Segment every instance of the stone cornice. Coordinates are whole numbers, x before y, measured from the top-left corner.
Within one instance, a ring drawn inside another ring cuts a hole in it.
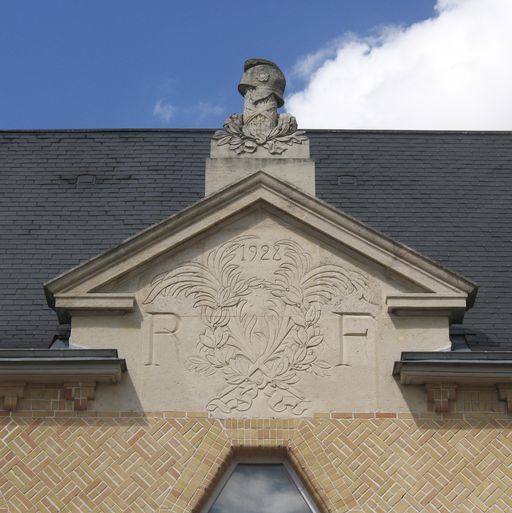
[[[97,383],[108,383],[113,384],[120,381],[122,373],[126,371],[126,364],[124,359],[118,358],[116,350],[90,350],[86,349],[48,350],[28,350],[0,350],[0,396],[3,396],[4,405],[5,409],[15,409],[18,399],[23,397],[26,385],[55,384],[61,384],[68,392],[68,399],[73,400],[75,409],[80,410],[86,409],[88,399],[94,398],[94,392]]]
[[[88,293],[90,294],[78,295],[59,294],[55,295],[55,303],[54,307],[58,314],[61,322],[69,322],[69,314],[86,313],[94,312],[97,313],[105,312],[114,313],[124,313],[132,311],[135,305],[135,298],[133,294]]]
[[[447,296],[462,296],[466,298],[466,308],[471,307],[478,287],[470,281],[319,200],[285,183],[262,172],[258,172],[200,201],[194,205],[147,229],[117,246],[76,267],[45,284],[45,288],[50,306],[55,307],[58,294],[71,297],[89,295],[103,285],[160,255],[173,249],[203,232],[213,229],[223,221],[248,209],[259,206],[288,217],[372,260],[415,283],[426,291]]]
[[[512,383],[512,352],[404,352],[400,361],[394,362],[393,375],[398,376],[401,384],[406,385],[422,385],[433,383],[482,384]]]
[[[434,404],[434,411],[439,412],[448,412],[449,402],[456,399],[457,390],[458,386],[496,386],[500,399],[507,401],[507,410],[512,413],[512,352],[407,352],[402,354],[401,360],[394,363],[393,373],[402,385],[425,385],[428,401]]]
[[[394,315],[405,316],[412,316],[423,315],[434,316],[445,315],[449,316],[452,322],[462,322],[463,317],[466,309],[466,298],[461,295],[448,295],[444,296],[440,294],[416,294],[404,294],[387,296],[386,303],[388,312]]]

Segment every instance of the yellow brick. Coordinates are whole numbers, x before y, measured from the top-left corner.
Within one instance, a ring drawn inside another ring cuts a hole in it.
[[[452,513],[507,512],[512,483],[512,418],[503,413],[465,412],[441,416],[428,413],[417,415],[388,413],[364,414],[332,413],[332,420],[324,415],[306,419],[211,419],[203,412],[85,412],[17,412],[0,420],[0,491],[8,508],[19,513],[57,511],[103,513],[132,511],[187,512],[195,511],[206,490],[211,490],[235,453],[244,456],[274,456],[283,454],[283,449],[310,491],[325,511],[340,512]],[[487,399],[478,391],[482,406]]]

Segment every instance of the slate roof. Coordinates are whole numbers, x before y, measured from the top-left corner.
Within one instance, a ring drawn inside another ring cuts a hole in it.
[[[209,143],[213,130],[124,130],[0,131],[0,347],[47,348],[57,329],[56,315],[46,305],[42,283],[200,199],[204,190],[204,161],[209,155]],[[462,348],[467,342],[473,350],[512,350],[512,214],[512,132],[441,132],[309,130],[311,156],[316,162],[318,197],[475,281],[480,287],[475,306],[466,316],[463,328],[454,327],[454,344]]]

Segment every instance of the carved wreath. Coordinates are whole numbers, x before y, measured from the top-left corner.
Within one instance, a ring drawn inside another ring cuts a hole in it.
[[[219,410],[224,413],[249,410],[258,396],[265,394],[268,406],[275,412],[290,411],[298,416],[306,410],[304,394],[295,386],[304,372],[324,376],[331,365],[317,356],[324,339],[319,324],[322,306],[338,296],[354,296],[365,299],[368,288],[367,279],[363,274],[330,264],[312,268],[311,256],[292,240],[281,240],[276,243],[282,257],[281,263],[274,272],[272,282],[255,277],[243,278],[241,266],[233,260],[246,240],[258,238],[250,235],[238,237],[209,252],[206,264],[190,262],[155,277],[144,303],[151,303],[160,295],[185,296],[194,298],[194,307],[200,309],[205,328],[197,343],[198,353],[187,361],[189,369],[208,375],[222,373],[227,384],[206,406],[208,411]],[[265,304],[267,315],[261,317],[251,311],[248,296],[257,288],[266,288],[270,295]]]
[[[302,144],[307,138],[304,131],[297,130],[297,123],[295,117],[288,114],[282,114],[278,115],[278,121],[276,126],[267,132],[261,132],[251,125],[243,125],[243,114],[233,114],[227,118],[221,130],[216,131],[213,137],[219,146],[229,144],[230,149],[234,151],[238,154],[247,153],[254,153],[260,145],[268,150],[270,154],[281,154],[285,151],[293,144]]]

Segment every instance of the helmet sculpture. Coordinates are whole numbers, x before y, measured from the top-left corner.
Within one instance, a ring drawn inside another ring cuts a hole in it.
[[[280,155],[293,145],[308,141],[303,131],[297,130],[297,124],[295,118],[288,113],[278,114],[277,109],[284,105],[284,92],[286,84],[285,76],[279,67],[274,63],[265,59],[257,58],[245,60],[244,67],[244,72],[238,86],[238,90],[244,98],[244,105],[243,114],[233,114],[226,119],[222,130],[218,130],[213,137],[219,146],[228,145],[237,155],[265,151],[271,155]]]
[[[245,60],[244,67],[244,73],[238,86],[239,93],[245,97],[248,88],[254,88],[252,95],[253,101],[257,102],[269,97],[272,93],[276,98],[278,107],[284,106],[284,93],[286,82],[284,74],[276,64],[270,61],[259,58]]]

